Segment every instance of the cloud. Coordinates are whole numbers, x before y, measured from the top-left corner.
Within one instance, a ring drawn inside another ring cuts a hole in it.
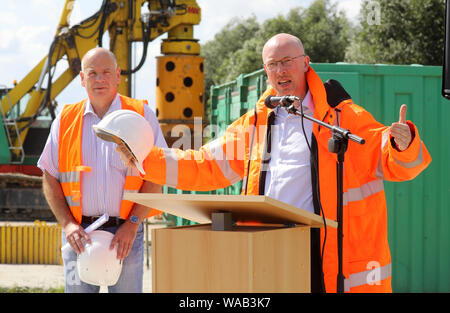
[[[0,13],[0,84],[12,85],[13,79],[21,79],[30,72],[47,53],[54,36],[65,0],[32,0],[30,1],[3,1]],[[202,11],[202,18],[200,24],[194,27],[194,37],[200,40],[202,44],[211,39],[234,17],[247,18],[254,15],[260,23],[267,19],[286,14],[293,8],[299,6],[308,7],[314,0],[225,0],[196,0]],[[146,62],[140,71],[135,75],[136,87],[136,97],[149,99],[149,103],[154,103],[156,78],[156,63],[155,56],[160,55],[160,48],[161,38],[150,43]],[[87,1],[77,0],[73,9],[70,22],[73,24],[81,21],[95,13],[101,6],[103,0],[93,0]],[[61,103],[73,102],[85,96],[84,90],[79,86],[80,82],[75,79],[63,92],[58,98]],[[359,12],[361,0],[331,0],[338,4],[338,8],[346,11],[349,18],[355,17]],[[139,62],[141,42],[135,45],[138,49],[136,62]]]
[[[356,23],[359,13],[361,5],[361,0],[343,0],[337,1],[339,0],[333,0],[332,2],[337,4],[338,9],[344,11],[347,17],[351,22]]]
[[[72,25],[76,24],[93,15],[100,9],[103,0],[91,0],[87,1],[76,1],[74,4],[70,17],[70,25]]]
[[[12,42],[16,38],[15,30],[19,25],[19,21],[17,16],[14,12],[14,10],[2,10],[0,13],[0,52],[6,51],[10,47]]]
[[[55,2],[54,0],[32,0],[31,3],[33,7],[41,8],[46,7],[50,7],[54,6]]]
[[[18,20],[17,15],[15,15],[13,10],[9,10],[7,11],[3,10],[1,11],[0,12],[0,24],[2,27],[5,26],[13,26],[18,25]]]
[[[54,30],[56,27],[56,17],[52,14],[48,14],[49,9],[54,1],[35,0],[33,1],[7,1],[0,12],[0,84],[11,86],[14,79],[20,80],[28,74],[32,69],[47,53],[54,34]]]
[[[7,50],[10,46],[15,37],[13,33],[12,32],[8,30],[0,29],[0,39],[1,37],[0,44],[0,51],[3,50]]]
[[[44,38],[49,35],[50,28],[47,26],[32,27],[34,26],[21,26],[13,32],[9,29],[4,29],[0,30],[0,36],[2,39],[0,42],[0,51],[1,55],[0,60],[0,69],[1,75],[0,84],[6,85],[10,86],[15,79],[19,80],[26,76],[48,52],[49,44],[42,41],[36,40],[36,38]]]
[[[243,1],[241,0],[213,1],[209,0],[196,0],[202,10],[202,19],[200,24],[194,28],[195,37],[200,39],[200,42],[203,43],[214,38],[214,35],[222,29],[233,17],[246,18],[253,16],[255,16],[260,23],[267,19],[275,17],[279,15],[284,15],[288,13],[290,9],[301,6],[305,7],[309,6],[312,0],[306,0],[302,1],[294,0],[276,0],[276,6],[274,6],[274,0],[245,1],[245,6],[243,6]]]
[[[47,35],[52,33],[50,27],[46,26],[40,26],[36,27],[30,26],[24,26],[19,28],[17,32],[17,36],[19,43],[18,52],[22,54],[28,54],[34,56],[30,59],[35,59],[34,55],[39,59],[48,52],[49,46],[50,41],[51,43],[51,37]],[[50,39],[40,41],[35,38],[48,38]]]

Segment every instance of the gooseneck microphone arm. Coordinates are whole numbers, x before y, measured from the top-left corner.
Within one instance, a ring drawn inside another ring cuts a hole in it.
[[[356,135],[352,134],[349,130],[341,128],[342,127],[330,125],[314,118],[299,111],[292,105],[291,106],[287,108],[288,112],[296,115],[301,116],[324,127],[331,130],[333,134],[336,133],[340,134],[343,137],[348,140],[351,140],[359,144],[364,144],[365,140],[362,138]],[[334,151],[329,151],[332,152]]]
[[[358,136],[351,133],[350,131],[337,126],[330,125],[314,118],[301,112],[295,108],[294,103],[296,100],[301,102],[301,99],[295,96],[289,96],[291,95],[283,96],[275,96],[269,95],[264,102],[266,107],[273,109],[279,106],[285,107],[288,113],[300,116],[305,118],[326,128],[331,130],[333,134],[334,133],[339,133],[343,138],[351,140],[359,144],[364,144],[365,140]]]

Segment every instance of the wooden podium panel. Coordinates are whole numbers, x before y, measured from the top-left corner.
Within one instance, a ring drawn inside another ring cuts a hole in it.
[[[159,229],[152,230],[152,280],[153,292],[288,292],[310,292],[310,226],[303,226],[288,228],[252,227],[237,226],[231,231],[211,231],[211,224]]]
[[[200,223],[200,225],[152,230],[152,284],[154,292],[310,292],[310,227],[323,227],[323,217],[265,196],[217,195],[166,194],[126,193],[123,199],[133,201],[161,211]],[[212,230],[211,224],[211,215],[215,212],[231,212],[233,221],[254,221],[265,223],[265,226],[232,226],[232,231]],[[337,222],[327,219],[327,226],[337,228]],[[272,224],[290,225],[295,227],[276,227]]]
[[[199,223],[211,223],[211,215],[213,212],[226,211],[231,212],[234,218],[238,218],[241,221],[258,221],[264,223],[278,223],[283,224],[287,223],[307,225],[314,227],[323,227],[323,218],[320,216],[266,196],[245,195],[214,195],[172,194],[129,193],[124,193],[124,199],[145,205],[149,207]],[[332,220],[326,219],[327,226],[337,228],[337,222]]]

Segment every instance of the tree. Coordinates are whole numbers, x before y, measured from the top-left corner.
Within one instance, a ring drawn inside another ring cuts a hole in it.
[[[256,16],[246,19],[233,18],[220,32],[215,35],[214,39],[205,43],[201,48],[202,54],[205,58],[205,91],[208,95],[210,86],[219,84],[223,82],[220,76],[217,75],[216,70],[221,67],[223,63],[229,59],[232,53],[241,48],[242,44],[251,38],[258,31],[260,26],[256,20]]]
[[[347,50],[345,59],[349,62],[364,63],[409,64],[415,63],[426,65],[442,65],[442,60],[444,44],[445,0],[380,0],[374,1],[364,0],[361,5],[360,25],[355,36]],[[379,15],[379,21],[372,18],[375,13]]]
[[[209,41],[202,46],[202,55],[206,58],[205,65],[205,93],[209,94],[210,85],[218,85],[234,79],[241,73],[249,73],[262,68],[261,52],[265,42],[275,34],[284,32],[295,35],[301,39],[305,47],[305,51],[311,58],[313,62],[334,62],[343,61],[345,56],[345,47],[349,45],[351,27],[343,12],[338,12],[336,5],[327,0],[316,0],[306,9],[299,7],[290,10],[286,16],[281,15],[265,21],[260,26],[254,17],[244,20],[234,19],[215,36],[214,40]]]
[[[310,7],[303,11],[298,11],[292,10],[288,15],[288,20],[291,24],[291,33],[295,35],[301,39],[305,48],[305,53],[309,55],[312,62],[321,63],[332,63],[344,61],[345,53],[345,48],[350,44],[350,36],[352,29],[350,24],[345,15],[342,11],[337,11],[337,4],[332,4],[328,1],[315,1]]]

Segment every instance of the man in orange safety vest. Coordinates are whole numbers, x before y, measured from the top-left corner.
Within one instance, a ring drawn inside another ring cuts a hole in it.
[[[152,129],[157,144],[163,148],[166,144],[155,115],[145,101],[137,100],[118,94],[118,87],[121,78],[120,69],[112,52],[103,48],[95,48],[88,51],[82,59],[81,83],[86,90],[88,98],[77,103],[64,106],[52,125],[48,139],[38,163],[43,172],[43,190],[47,201],[57,220],[63,229],[63,245],[66,241],[73,248],[62,253],[66,284],[65,292],[99,292],[99,286],[81,281],[76,268],[77,256],[85,251],[84,243],[91,243],[90,236],[83,230],[106,212],[110,218],[100,229],[114,234],[110,249],[117,248],[117,258],[123,262],[122,270],[117,283],[109,287],[109,292],[142,292],[143,276],[143,226],[141,222],[147,217],[161,212],[122,199],[124,191],[133,192],[161,192],[161,186],[148,181],[143,181],[136,170],[124,166],[114,148],[115,143],[99,140],[92,127],[110,114],[121,109],[134,111],[144,117]]]

